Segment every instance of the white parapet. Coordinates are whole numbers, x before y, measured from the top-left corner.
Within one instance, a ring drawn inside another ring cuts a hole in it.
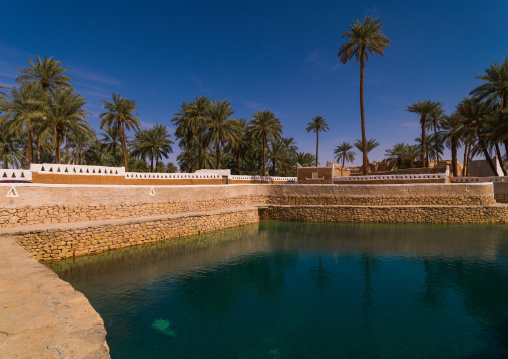
[[[450,181],[453,183],[473,183],[494,182],[508,182],[508,176],[491,176],[487,177],[451,177]]]
[[[39,173],[44,174],[52,174],[75,175],[108,175],[121,176],[125,175],[125,167],[118,167],[96,166],[75,165],[57,164],[49,164],[46,163],[42,164],[30,164],[30,171]]]
[[[438,179],[447,180],[447,173],[437,173],[435,174],[412,174],[390,175],[379,175],[361,176],[339,177],[334,177],[332,182],[364,181],[379,181],[402,180],[415,180],[434,179]]]
[[[235,180],[239,180],[260,181],[270,181],[281,182],[296,181],[298,177],[286,177],[264,176],[259,176],[239,175],[231,175],[228,179]]]
[[[154,172],[156,173],[142,172],[125,172],[125,179],[220,179],[223,177],[219,174],[203,173],[160,173]]]
[[[7,180],[25,180],[29,181],[32,180],[32,174],[31,170],[11,169],[0,169],[0,181]]]

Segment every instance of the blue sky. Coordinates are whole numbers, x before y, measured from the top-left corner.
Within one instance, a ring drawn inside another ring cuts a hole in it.
[[[234,116],[248,119],[259,110],[272,110],[282,122],[284,135],[294,137],[302,151],[315,153],[315,135],[305,132],[306,124],[316,115],[324,116],[331,130],[320,136],[320,163],[333,159],[333,148],[344,141],[353,142],[360,138],[359,67],[354,61],[345,65],[339,63],[337,52],[344,40],[340,37],[357,18],[363,20],[366,14],[381,20],[383,33],[392,40],[385,57],[375,56],[368,61],[365,73],[365,98],[367,137],[375,137],[381,145],[369,156],[371,160],[382,160],[386,149],[398,142],[412,143],[420,135],[417,116],[404,110],[415,101],[428,99],[443,102],[449,114],[458,102],[480,83],[476,78],[494,61],[501,62],[508,53],[508,0],[463,1],[307,1],[144,1],[16,1],[0,0],[0,85],[12,86],[18,73],[16,68],[26,67],[26,58],[49,55],[61,61],[77,91],[85,96],[92,126],[98,130],[101,99],[110,99],[113,91],[138,102],[139,118],[145,128],[157,123],[166,124],[173,134],[170,120],[182,102],[204,95],[214,99],[228,99],[236,112]],[[176,143],[170,160],[175,162],[179,149]],[[358,152],[355,164],[361,164],[361,156]]]

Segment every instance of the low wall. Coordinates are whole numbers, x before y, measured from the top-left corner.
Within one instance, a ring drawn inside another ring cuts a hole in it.
[[[61,225],[57,228],[52,229],[42,228],[37,228],[9,233],[15,240],[38,260],[54,260],[96,253],[126,247],[208,232],[259,222],[258,207],[247,207],[220,211],[168,216],[160,218],[153,217],[123,220],[95,222],[67,227]]]
[[[260,210],[260,219],[269,220],[309,222],[344,222],[367,223],[408,223],[431,224],[467,224],[471,223],[482,224],[503,224],[508,223],[508,206],[388,206],[270,206]]]
[[[394,185],[227,185],[205,186],[105,186],[53,185],[38,185],[20,184],[14,186],[17,197],[7,197],[13,186],[9,184],[0,184],[0,227],[6,228],[40,224],[68,223],[110,219],[131,218],[212,210],[250,205],[270,204],[287,205],[486,205],[494,203],[492,184],[468,184],[446,185],[442,184]]]

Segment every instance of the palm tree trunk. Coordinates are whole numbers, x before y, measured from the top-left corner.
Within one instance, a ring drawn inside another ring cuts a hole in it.
[[[55,160],[55,164],[60,164],[61,160],[61,153],[62,135],[63,131],[58,129],[56,129],[56,149]]]
[[[479,141],[480,146],[485,157],[494,174],[494,176],[498,176],[498,174],[494,164],[489,154],[482,138],[478,130],[477,134]]]
[[[458,176],[457,161],[457,140],[456,138],[452,138],[451,140],[451,144],[452,164],[452,168],[453,176],[456,177]]]
[[[128,171],[127,149],[126,147],[125,128],[125,124],[123,120],[121,123],[122,127],[121,128],[121,139],[123,152],[124,162],[125,171]]]
[[[437,132],[436,125],[437,124],[433,123],[434,132],[435,138],[434,137],[435,142],[436,158],[436,167],[440,166],[439,165],[439,156],[438,147]]]
[[[202,136],[200,133],[198,143],[198,169],[199,171],[202,167],[202,148]]]
[[[68,133],[65,133],[65,158],[68,159],[69,155],[69,146],[70,146],[69,142]]]
[[[216,144],[216,169],[220,169],[220,151],[219,142],[217,139]]]
[[[472,145],[470,144],[468,147],[467,165],[467,176],[471,175],[470,174],[470,170],[471,156],[471,149]]]
[[[421,122],[422,130],[422,139],[421,137],[422,145],[422,152],[421,157],[422,163],[422,167],[426,167],[426,161],[425,163],[426,155],[426,135],[425,130],[426,116],[424,115],[422,115],[420,122]]]
[[[464,158],[463,167],[462,176],[466,176],[467,171],[467,154],[469,145],[465,144],[464,147]]]
[[[363,47],[360,51],[360,98],[361,120],[362,143],[363,161],[363,175],[367,175],[369,171],[369,163],[367,153],[367,145],[365,125],[364,102],[364,68],[365,66],[364,51]]]
[[[150,172],[154,172],[153,169],[153,167],[154,157],[152,153],[151,158]]]
[[[504,165],[501,154],[499,146],[497,142],[495,144],[495,148],[498,159],[504,176],[507,176],[507,173],[505,168]]]
[[[319,136],[319,130],[317,130],[316,133],[317,137],[316,146],[316,167],[318,167],[318,152]]]
[[[32,158],[33,153],[32,149],[33,135],[33,129],[29,129],[28,131],[27,148],[27,149],[23,165],[23,168],[27,168],[28,166],[28,162],[29,160],[31,164],[33,161],[33,156]]]
[[[266,174],[266,162],[265,164],[266,160],[265,152],[266,142],[266,138],[264,135],[263,140],[263,176],[267,175]]]
[[[343,170],[345,163],[345,156],[344,156],[342,161],[341,176],[342,178],[343,176]]]

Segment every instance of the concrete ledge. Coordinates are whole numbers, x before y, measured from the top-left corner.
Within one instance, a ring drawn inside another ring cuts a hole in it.
[[[37,261],[11,238],[3,237],[0,241],[0,303],[0,358],[88,358],[103,359],[110,358],[109,349],[106,343],[106,332],[102,319],[82,293],[75,291],[71,285],[59,279],[57,275]]]

